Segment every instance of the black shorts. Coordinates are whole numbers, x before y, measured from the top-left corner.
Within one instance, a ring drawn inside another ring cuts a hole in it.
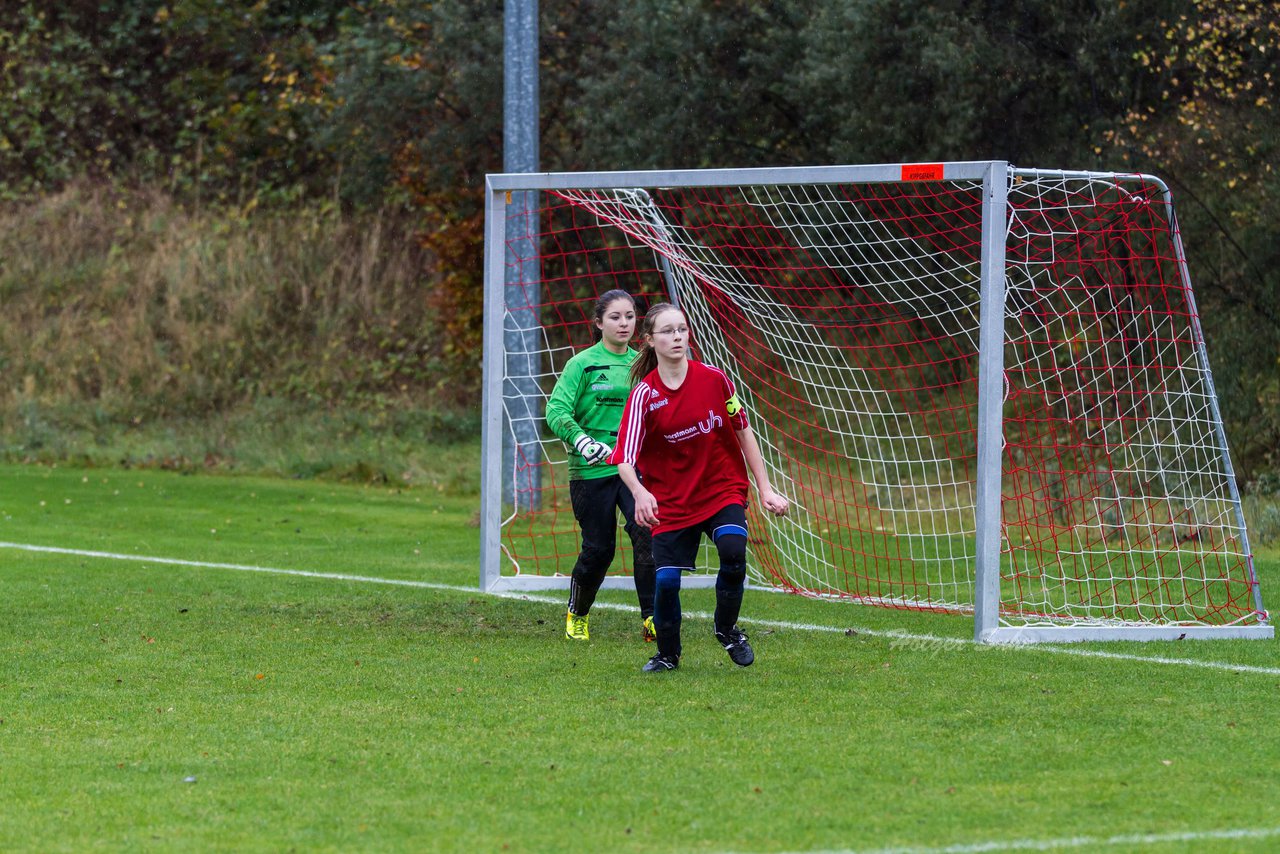
[[[659,570],[670,567],[677,568],[683,571],[693,571],[696,567],[696,560],[703,534],[709,535],[714,542],[726,533],[747,537],[747,529],[745,506],[738,504],[730,504],[702,522],[680,529],[667,531],[654,535],[652,539],[652,550],[655,567]]]

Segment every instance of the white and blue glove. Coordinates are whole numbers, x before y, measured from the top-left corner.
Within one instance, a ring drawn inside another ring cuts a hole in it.
[[[588,465],[595,465],[608,459],[613,449],[609,446],[592,438],[584,433],[577,438],[574,443],[574,449],[581,456]]]

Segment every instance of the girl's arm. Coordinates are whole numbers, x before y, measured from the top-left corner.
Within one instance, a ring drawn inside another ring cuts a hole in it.
[[[617,466],[619,477],[632,493],[635,503],[635,521],[643,527],[652,528],[658,523],[658,505],[656,499],[641,483],[633,465],[621,461]]]
[[[613,449],[594,438],[574,419],[582,393],[584,374],[581,361],[575,359],[570,361],[557,381],[547,403],[545,420],[552,432],[581,457],[587,465],[595,465],[607,458]]]
[[[752,474],[764,508],[776,516],[782,516],[787,513],[789,504],[788,499],[773,490],[758,444],[751,429],[747,426],[737,431],[737,437],[747,465]],[[640,513],[637,508],[637,520]]]
[[[635,521],[643,527],[652,528],[658,523],[658,505],[656,499],[642,484],[635,467],[639,449],[643,443],[645,431],[644,417],[634,417],[632,413],[643,413],[645,404],[649,397],[649,387],[642,382],[634,387],[626,402],[618,430],[618,442],[609,462],[617,467],[619,477],[631,492],[635,501]]]
[[[557,380],[546,406],[546,422],[551,431],[567,445],[573,447],[577,439],[585,433],[574,417],[574,412],[580,390],[583,373],[580,364],[571,360]]]

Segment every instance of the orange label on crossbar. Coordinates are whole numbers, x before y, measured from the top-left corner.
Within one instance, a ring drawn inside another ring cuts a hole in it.
[[[901,169],[901,180],[908,181],[942,180],[944,176],[944,165],[940,164],[911,164],[903,165]]]

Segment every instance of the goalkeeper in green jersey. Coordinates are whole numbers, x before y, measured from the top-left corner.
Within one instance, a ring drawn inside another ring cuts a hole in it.
[[[569,488],[573,511],[582,533],[582,548],[572,571],[566,625],[566,638],[588,640],[588,614],[615,554],[618,509],[622,510],[625,529],[633,545],[633,576],[641,611],[643,640],[654,641],[653,610],[655,575],[649,531],[636,524],[634,498],[618,476],[617,468],[606,463],[616,439],[623,410],[631,390],[630,369],[636,353],[628,347],[637,325],[635,300],[624,290],[610,290],[597,299],[593,315],[602,339],[569,359],[546,405],[547,426],[569,447]]]

